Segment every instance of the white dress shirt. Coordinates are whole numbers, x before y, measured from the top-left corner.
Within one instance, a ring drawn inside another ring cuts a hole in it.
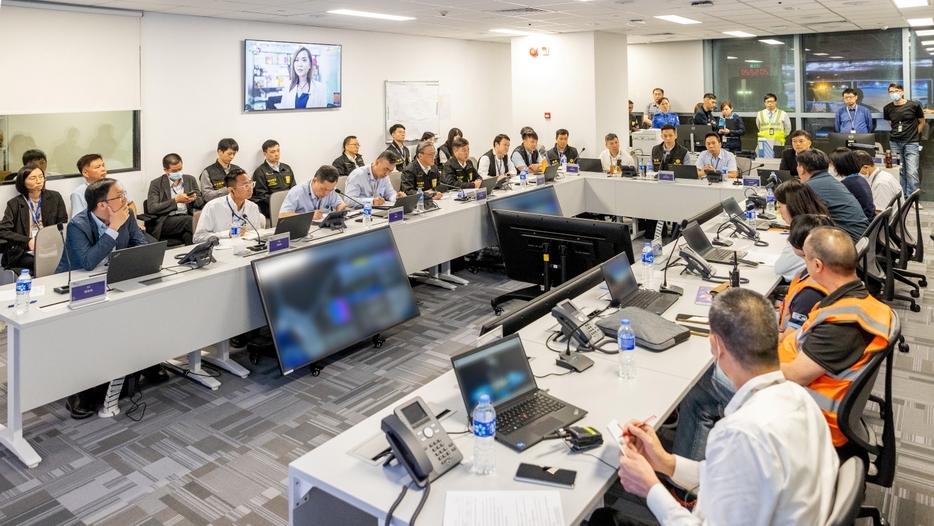
[[[202,210],[196,231],[193,236],[193,243],[202,243],[212,236],[220,238],[230,238],[230,225],[236,217],[245,217],[249,222],[244,222],[248,229],[251,222],[257,228],[265,228],[266,218],[261,214],[257,205],[250,200],[246,200],[238,210],[230,195],[209,201]]]
[[[779,370],[752,378],[736,393],[725,409],[725,417],[716,424],[708,438],[705,462],[696,462],[678,456],[672,480],[680,486],[689,489],[699,487],[697,504],[692,513],[681,506],[661,484],[651,487],[646,503],[663,526],[712,525],[775,526],[822,525],[827,521],[833,505],[839,461],[831,440],[826,420],[817,405],[804,388],[786,380]]]
[[[479,175],[484,178],[487,178],[503,174],[516,174],[517,170],[516,166],[511,158],[507,157],[508,167],[504,167],[501,158],[497,157],[495,165],[491,171],[489,156],[483,155],[478,160],[477,170]]]
[[[874,204],[876,211],[882,211],[895,196],[901,194],[902,190],[899,182],[893,174],[877,167],[874,172],[866,178],[870,185]]]
[[[349,198],[347,204],[349,208],[360,208],[364,207],[353,200],[372,205],[373,200],[376,196],[380,196],[386,200],[386,206],[391,206],[395,203],[396,197],[396,191],[392,186],[388,176],[378,179],[373,175],[371,165],[361,167],[357,168],[350,173],[345,183],[345,193]]]
[[[615,166],[617,160],[621,166],[635,166],[633,158],[620,147],[619,153],[615,157],[611,157],[609,150],[605,149],[599,156],[602,166],[604,172],[608,172],[610,168],[611,160]]]
[[[721,148],[720,154],[716,157],[706,150],[699,155],[695,167],[702,170],[708,164],[712,166],[719,172],[726,168],[728,172],[738,172],[735,155],[725,149]]]

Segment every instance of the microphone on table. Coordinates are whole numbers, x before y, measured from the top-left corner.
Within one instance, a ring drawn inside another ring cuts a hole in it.
[[[765,166],[764,163],[760,163],[760,164],[754,167],[751,164],[749,169],[746,173],[746,176],[750,175],[753,169],[756,169],[761,168]]]
[[[359,205],[364,209],[366,205],[363,203],[341,191],[340,189],[336,188],[335,187],[334,192],[343,197],[345,197],[351,200],[355,203]]]
[[[254,230],[257,234],[257,243],[252,247],[258,249],[262,249],[266,247],[266,242],[262,238],[260,231],[254,226],[248,217],[248,215],[244,213],[241,217],[248,222],[248,223]]]
[[[67,247],[65,244],[64,227],[65,223],[58,223],[57,227],[63,242],[64,252],[69,269],[67,285],[56,287],[53,290],[57,293],[62,294],[66,294],[70,292],[71,272],[72,271],[71,266],[70,257],[68,253]]]
[[[667,281],[667,273],[672,256],[677,250],[677,243],[680,239],[683,231],[687,224],[687,220],[683,220],[679,226],[678,234],[672,244],[672,248],[669,254],[668,260],[666,262],[663,274],[663,282],[659,289],[659,293],[671,293],[679,295],[683,295],[683,288],[675,285],[668,286]]]

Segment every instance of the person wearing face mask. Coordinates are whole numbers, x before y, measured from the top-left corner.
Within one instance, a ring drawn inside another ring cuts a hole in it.
[[[828,171],[831,176],[840,178],[841,182],[857,200],[867,218],[871,221],[875,214],[875,207],[870,185],[861,175],[855,152],[844,147],[837,147],[830,155],[830,164]]]
[[[183,174],[183,161],[177,153],[170,153],[162,159],[164,174],[151,181],[146,200],[147,214],[156,217],[146,223],[147,231],[158,240],[176,240],[185,245],[192,245],[192,218],[194,211],[202,208],[204,203],[197,180],[191,175]]]
[[[827,290],[811,278],[805,265],[804,269],[791,281],[779,308],[779,343],[788,335],[799,329],[806,321],[813,307],[827,296]],[[791,222],[788,240],[788,244],[799,258],[804,259],[803,249],[805,240],[812,230],[826,226],[831,227],[835,225],[829,216],[820,214],[804,214],[796,216]]]
[[[860,175],[866,179],[870,186],[871,190],[876,214],[881,213],[896,196],[902,193],[901,187],[897,179],[890,173],[875,166],[874,160],[867,152],[861,151],[855,152],[857,161],[860,167]]]
[[[343,142],[343,154],[334,160],[331,164],[338,170],[339,176],[349,176],[351,172],[366,165],[363,158],[359,153],[360,143],[356,136],[347,136]]]
[[[904,99],[904,89],[902,85],[892,83],[887,90],[892,101],[883,108],[883,117],[891,127],[890,144],[892,153],[900,156],[902,161],[900,171],[902,191],[906,198],[919,188],[920,132],[925,120],[923,110],[919,102]]]

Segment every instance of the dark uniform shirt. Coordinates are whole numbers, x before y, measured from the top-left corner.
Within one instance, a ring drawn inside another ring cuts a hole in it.
[[[440,175],[436,167],[432,165],[427,173],[423,169],[417,160],[409,163],[402,171],[401,184],[401,190],[408,195],[412,195],[417,194],[420,188],[423,192],[435,189],[440,181]]]
[[[547,155],[551,165],[555,165],[560,164],[560,157],[562,154],[566,156],[567,163],[573,164],[577,164],[579,159],[578,151],[575,148],[568,145],[563,152],[559,153],[557,145],[555,145],[552,149],[547,152]]]
[[[471,161],[467,160],[465,166],[462,167],[460,163],[456,158],[452,157],[443,165],[441,176],[441,182],[448,186],[458,188],[473,188],[475,180],[482,179]]]
[[[365,164],[363,157],[359,154],[356,155],[354,160],[352,161],[348,158],[346,154],[342,154],[331,163],[338,171],[340,176],[348,176],[354,170],[359,167],[363,167]]]
[[[404,145],[400,148],[393,141],[386,149],[396,154],[397,158],[396,166],[396,170],[401,172],[412,160],[410,150]]]
[[[256,184],[252,196],[250,200],[257,204],[262,214],[266,217],[270,217],[270,209],[269,205],[270,195],[276,192],[289,190],[296,185],[294,173],[288,164],[282,163],[278,165],[279,171],[274,170],[268,162],[264,162],[253,172],[252,179]]]

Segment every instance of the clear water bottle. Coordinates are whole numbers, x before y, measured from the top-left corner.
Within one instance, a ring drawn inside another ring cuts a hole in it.
[[[474,448],[472,472],[481,475],[490,474],[495,471],[495,452],[494,445],[496,430],[496,413],[490,402],[489,395],[484,394],[480,396],[479,403],[474,410],[472,416],[474,440]]]
[[[559,161],[559,163],[563,166],[564,166],[568,163],[566,155],[562,153],[560,156]]]
[[[520,187],[524,187],[523,188],[527,186],[528,171],[527,169],[523,169],[520,173],[519,177],[520,179]]]
[[[747,205],[746,216],[746,222],[752,229],[756,229],[757,223],[757,214],[754,202]]]
[[[30,296],[32,284],[32,279],[28,269],[23,269],[16,282],[15,314],[19,315],[29,311],[30,303]]]
[[[243,227],[240,219],[234,218],[231,223],[230,228],[230,233],[233,255],[241,255],[246,252],[246,248],[242,238],[243,232]]]
[[[727,181],[728,177],[728,172],[727,168],[723,168],[721,172],[722,178],[721,180],[723,181]]]
[[[642,272],[642,285],[645,290],[653,289],[654,261],[655,258],[653,249],[651,243],[646,242],[641,254]]]
[[[416,213],[423,213],[425,210],[424,196],[424,192],[420,189],[418,189],[418,193],[419,197],[416,208]]]
[[[367,202],[363,209],[363,224],[365,229],[370,229],[372,225],[372,206],[370,202]]]
[[[640,175],[645,173],[646,167],[643,159],[640,158],[639,163],[639,173]]]
[[[619,376],[624,379],[635,379],[635,337],[629,319],[622,319],[618,334],[619,358]]]
[[[775,197],[772,188],[767,188],[766,205],[766,213],[775,216]]]

